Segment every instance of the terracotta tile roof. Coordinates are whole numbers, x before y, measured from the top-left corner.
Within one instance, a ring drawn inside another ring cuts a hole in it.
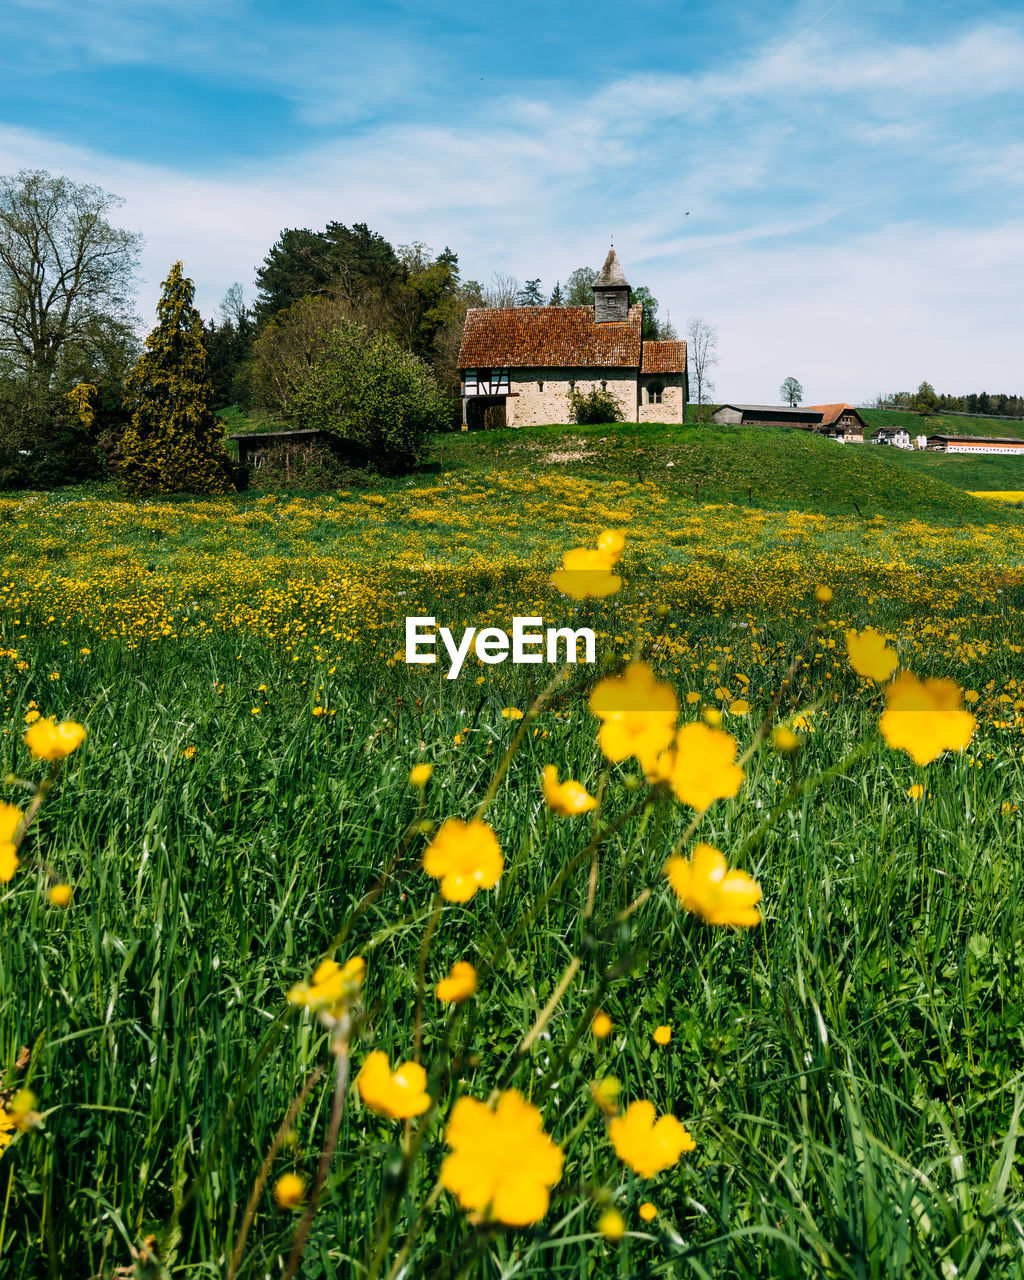
[[[862,425],[866,424],[856,409],[851,405],[845,402],[828,404],[810,405],[803,407],[822,412],[822,425],[827,426],[832,425],[845,411],[853,412]]]
[[[642,306],[631,306],[627,322],[595,323],[593,307],[564,307],[476,308],[468,310],[458,361],[458,369],[482,367],[505,368],[540,367],[640,367]]]
[[[681,373],[686,370],[687,346],[685,340],[673,340],[669,341],[645,341],[643,345],[641,372],[645,374],[656,373]]]

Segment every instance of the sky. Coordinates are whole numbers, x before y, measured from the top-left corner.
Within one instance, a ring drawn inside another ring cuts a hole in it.
[[[255,296],[254,272],[283,228],[364,222],[395,244],[417,241],[457,251],[463,276],[486,283],[495,271],[540,280],[546,292],[579,265],[600,267],[612,238],[629,281],[649,286],[681,335],[695,316],[717,327],[716,400],[777,404],[781,380],[795,375],[810,402],[858,403],[929,380],[940,392],[1021,392],[1024,253],[1024,10],[1018,2],[930,0],[660,0],[491,3],[487,0],[339,0],[4,0],[0,12],[0,174],[39,167],[123,196],[116,221],[145,236],[137,311],[148,330],[167,266],[181,257],[208,319],[233,281]]]

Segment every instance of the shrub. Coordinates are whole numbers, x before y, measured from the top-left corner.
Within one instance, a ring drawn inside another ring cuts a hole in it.
[[[579,425],[599,424],[623,421],[623,414],[618,400],[611,392],[595,388],[585,394],[571,387],[568,393],[570,421]]]

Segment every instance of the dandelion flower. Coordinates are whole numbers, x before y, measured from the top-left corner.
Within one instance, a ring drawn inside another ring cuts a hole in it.
[[[501,712],[503,718],[515,721],[522,719],[524,715],[523,711],[516,707],[504,707]]]
[[[595,809],[597,802],[579,782],[568,779],[559,784],[557,766],[549,765],[544,768],[542,778],[542,788],[545,802],[556,814],[562,817],[574,816]]]
[[[426,1090],[427,1075],[420,1063],[404,1062],[392,1072],[386,1052],[378,1050],[369,1054],[356,1080],[360,1099],[370,1108],[393,1119],[406,1119],[421,1114],[429,1108],[431,1100]]]
[[[849,661],[854,670],[860,675],[881,684],[890,678],[898,663],[898,656],[896,650],[887,646],[885,637],[877,632],[874,628],[869,627],[860,632],[852,630],[847,632],[846,636]]]
[[[925,797],[925,789],[922,784],[918,783],[908,788],[907,795],[910,799],[916,802],[922,801]]]
[[[445,1132],[445,1141],[452,1151],[441,1164],[440,1184],[455,1195],[462,1209],[477,1211],[510,1226],[523,1226],[542,1220],[549,1209],[549,1191],[561,1178],[563,1159],[561,1148],[544,1132],[541,1112],[513,1089],[501,1094],[493,1108],[474,1098],[464,1096],[456,1102]]]
[[[600,535],[596,549],[577,548],[564,553],[562,569],[554,571],[551,580],[556,589],[577,600],[589,598],[603,598],[616,592],[621,587],[621,578],[612,571],[623,550],[625,539],[620,530],[606,530]]]
[[[956,682],[946,678],[921,681],[910,672],[905,672],[885,689],[887,707],[879,719],[879,727],[889,747],[906,751],[919,766],[934,760],[946,750],[963,750],[969,744],[976,726],[976,719],[972,714],[961,709],[962,693]]]
[[[49,889],[48,894],[49,901],[54,905],[61,908],[65,908],[70,904],[73,893],[72,887],[68,884],[63,883],[54,885]]]
[[[423,867],[427,874],[440,881],[440,892],[447,901],[468,902],[480,888],[491,888],[496,884],[503,870],[503,857],[495,833],[489,825],[478,819],[465,822],[457,818],[447,818],[424,852]]]
[[[729,713],[736,716],[744,716],[748,714],[750,710],[750,702],[744,699],[737,699],[730,704],[729,709]]]
[[[448,976],[437,984],[435,993],[437,999],[445,1003],[460,1003],[472,996],[477,989],[477,976],[474,967],[466,961],[459,961],[454,964]]]
[[[83,726],[73,721],[65,721],[57,725],[52,718],[38,720],[28,728],[22,738],[34,758],[54,762],[63,759],[77,749],[85,739],[86,731]]]
[[[824,605],[830,603],[833,597],[833,592],[828,586],[820,585],[815,589],[815,597],[818,602]]]
[[[755,904],[760,901],[762,894],[759,884],[744,871],[736,869],[729,870],[722,852],[706,844],[698,843],[691,859],[671,856],[665,866],[665,872],[676,895],[686,910],[701,917],[707,924],[751,927],[760,923],[761,915]]]
[[[609,1121],[608,1132],[618,1157],[642,1177],[649,1178],[677,1164],[682,1154],[695,1149],[696,1144],[684,1125],[672,1115],[657,1116],[653,1102],[644,1100],[631,1103],[624,1115]]]

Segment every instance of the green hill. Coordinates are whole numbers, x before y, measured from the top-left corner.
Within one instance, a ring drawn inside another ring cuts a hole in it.
[[[1005,436],[1024,438],[1024,420],[1014,419],[988,419],[963,415],[949,414],[924,415],[909,411],[859,409],[858,411],[871,428],[896,425],[906,427],[914,437],[919,434],[940,434],[982,436]]]
[[[918,466],[913,456],[898,449],[868,445],[842,445],[811,433],[782,428],[619,423],[589,427],[559,425],[435,436],[427,467],[434,470],[457,471],[483,469],[507,471],[511,487],[524,472],[555,469],[584,477],[609,477],[657,482],[699,501],[731,501],[763,508],[902,517],[920,516],[935,522],[986,522],[1017,518],[1017,514],[993,510],[993,504],[972,497],[937,465]]]

